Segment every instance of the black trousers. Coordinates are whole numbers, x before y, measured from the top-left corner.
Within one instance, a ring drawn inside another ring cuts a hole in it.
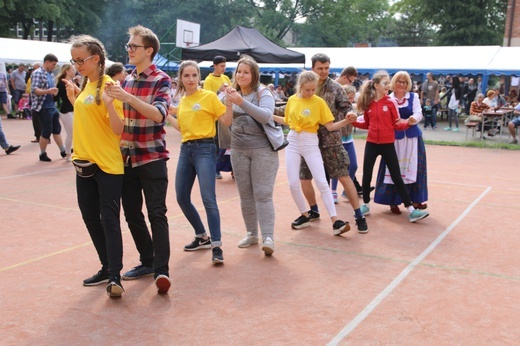
[[[371,179],[373,174],[373,170],[377,156],[381,155],[384,160],[389,170],[392,179],[403,202],[406,208],[412,204],[408,192],[402,179],[397,155],[395,148],[394,143],[384,144],[379,144],[368,142],[366,142],[364,155],[363,172],[362,184],[363,194],[363,200],[365,204],[370,203],[370,193]]]

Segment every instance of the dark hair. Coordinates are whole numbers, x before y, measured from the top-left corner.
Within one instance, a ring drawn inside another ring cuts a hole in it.
[[[316,53],[318,54],[313,55],[311,59],[312,64],[312,68],[315,66],[316,62],[325,63],[330,63],[330,59],[326,54],[320,53]]]
[[[126,70],[123,64],[119,62],[116,62],[110,66],[106,68],[105,73],[106,74],[111,77],[111,78],[120,73]]]
[[[217,65],[221,63],[225,63],[227,61],[225,57],[220,55],[216,56],[215,56],[213,60],[213,65]]]
[[[99,78],[97,82],[95,101],[99,106],[101,103],[101,88],[102,86],[105,67],[105,59],[106,55],[104,46],[99,40],[91,36],[87,35],[81,35],[72,38],[72,48],[85,47],[89,54],[93,55],[97,55],[99,58]],[[84,78],[81,87],[81,91],[84,90],[89,80],[88,78]]]
[[[158,38],[152,30],[140,25],[133,27],[129,28],[128,33],[131,36],[141,36],[144,46],[153,48],[153,52],[151,56],[152,61],[160,49],[160,43]]]
[[[54,54],[50,53],[46,55],[45,56],[43,60],[45,62],[49,61],[52,62],[58,62],[58,59]]]

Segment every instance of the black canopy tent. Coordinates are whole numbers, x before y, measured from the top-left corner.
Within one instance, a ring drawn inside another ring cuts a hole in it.
[[[234,29],[222,37],[210,43],[192,48],[182,48],[182,60],[190,59],[200,61],[212,61],[215,56],[219,55],[223,56],[229,61],[237,61],[243,53],[252,57],[259,63],[281,63],[285,64],[292,63],[305,63],[305,55],[282,47],[276,44],[265,37],[255,29],[237,26]]]

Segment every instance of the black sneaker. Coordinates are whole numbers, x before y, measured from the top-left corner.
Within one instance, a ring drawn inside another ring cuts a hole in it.
[[[301,215],[291,223],[291,227],[294,229],[300,229],[311,226],[310,225],[310,218],[303,216],[305,215]]]
[[[20,148],[20,145],[15,145],[17,146],[10,145],[8,149],[6,150],[6,154],[8,155],[14,152]]]
[[[333,225],[333,232],[335,236],[339,236],[339,235],[349,231],[350,229],[349,223],[341,220],[336,220]]]
[[[368,228],[366,220],[364,217],[359,217],[361,218],[356,218],[356,225],[358,229],[358,233],[362,233],[363,234],[368,233]]]
[[[65,151],[61,151],[60,154],[62,158],[65,158],[66,156],[66,152]]]
[[[109,277],[108,272],[102,269],[95,274],[91,277],[84,280],[83,281],[83,285],[86,286],[92,286],[97,285],[108,282]]]
[[[312,210],[309,210],[308,212],[310,222],[317,221],[320,219],[320,213]]]
[[[363,192],[362,190],[358,190],[357,192],[359,197],[362,198],[363,196]],[[372,186],[370,188],[370,192],[372,192],[375,188],[376,187]]]
[[[106,288],[107,293],[111,298],[114,297],[121,297],[121,296],[124,291],[120,279],[120,277],[111,277],[108,284]]]
[[[46,152],[43,153],[39,155],[39,160],[42,161],[47,162],[51,162],[51,159],[47,156]]]
[[[193,241],[191,243],[184,246],[184,250],[187,251],[193,251],[201,249],[207,249],[211,248],[211,240],[210,238],[206,239],[195,237]]]
[[[223,253],[220,247],[215,247],[213,248],[212,249],[212,263],[215,264],[220,264],[224,263],[223,254]]]

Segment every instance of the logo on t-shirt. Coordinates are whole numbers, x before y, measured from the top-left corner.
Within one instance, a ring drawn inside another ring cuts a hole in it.
[[[197,103],[193,105],[192,109],[193,111],[197,111],[201,109],[201,105],[198,103]]]
[[[84,100],[84,104],[93,104],[94,102],[94,96],[92,95],[88,95]]]
[[[302,116],[306,117],[311,115],[311,113],[310,109],[305,109],[301,112]]]
[[[382,107],[384,108],[382,108],[384,112],[388,112],[388,108],[385,104],[385,106]]]

